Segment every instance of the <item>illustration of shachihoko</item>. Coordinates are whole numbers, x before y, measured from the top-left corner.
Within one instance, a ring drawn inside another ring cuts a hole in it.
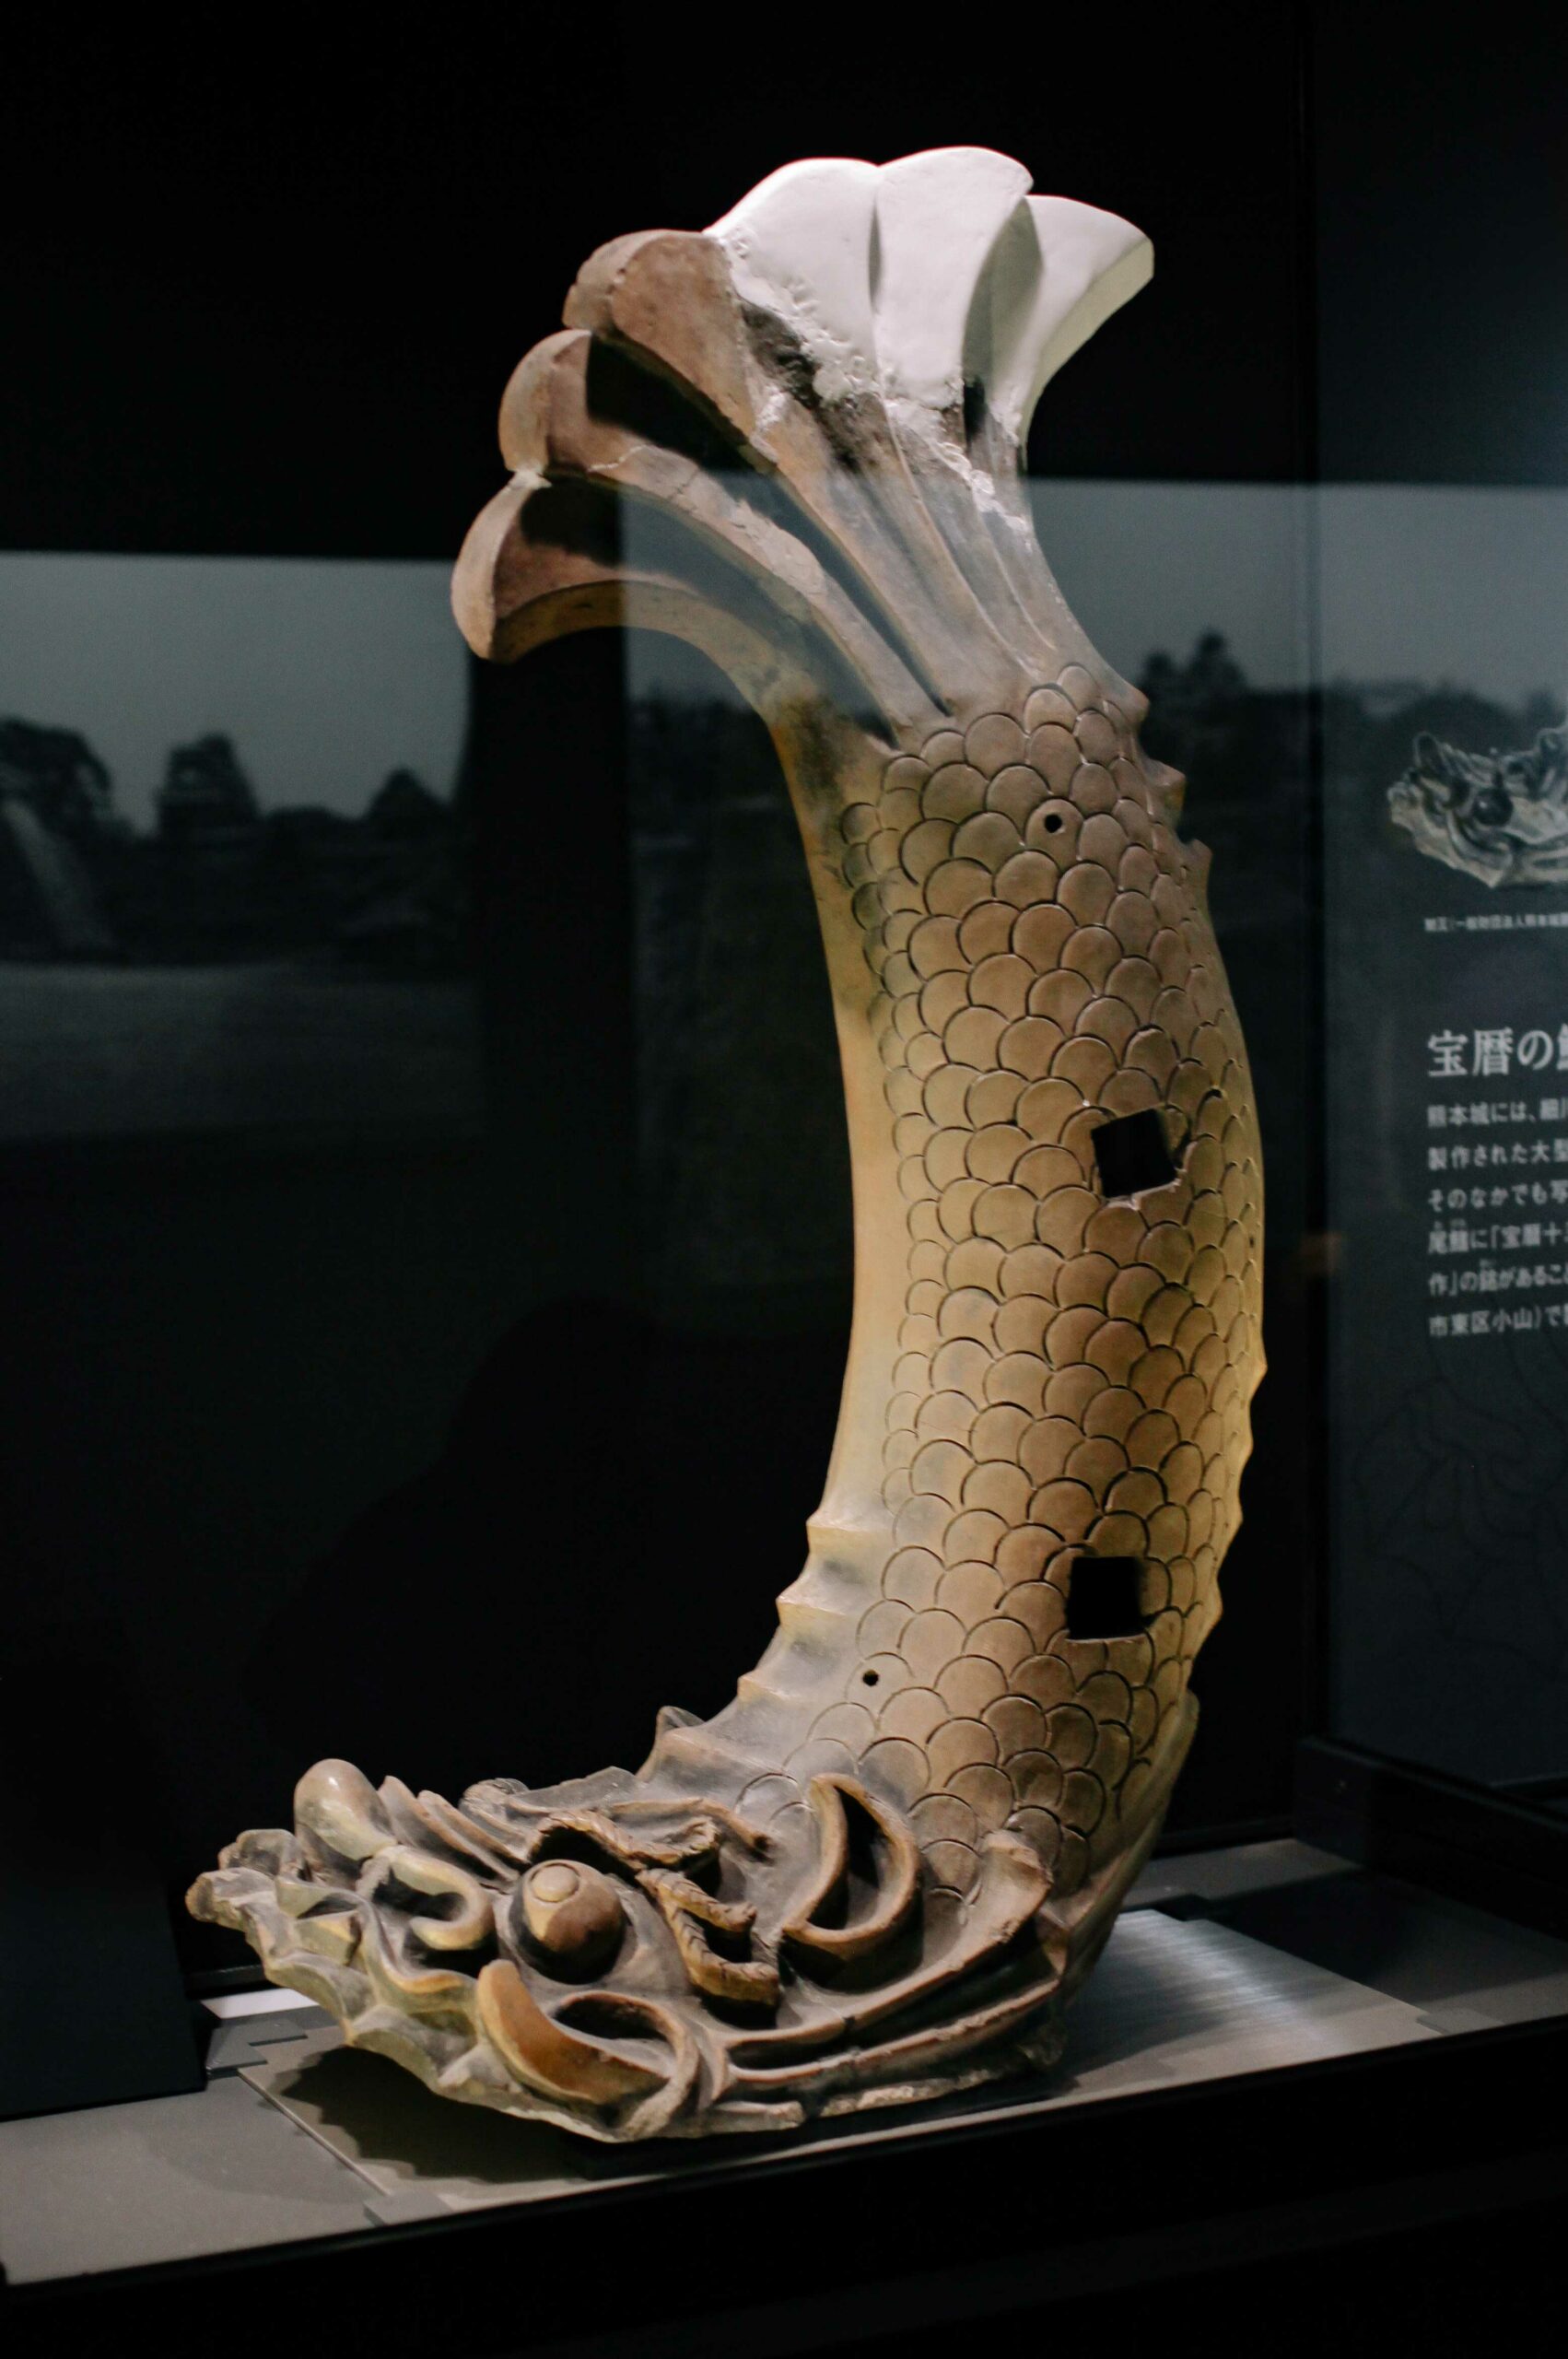
[[[1568,724],[1542,731],[1527,751],[1469,755],[1424,733],[1416,737],[1411,764],[1388,794],[1392,820],[1410,833],[1420,851],[1491,886],[1550,886],[1568,884]]]

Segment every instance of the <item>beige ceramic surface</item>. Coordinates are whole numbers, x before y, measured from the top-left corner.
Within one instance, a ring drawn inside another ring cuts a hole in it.
[[[574,628],[629,623],[686,637],[730,672],[770,727],[799,819],[835,994],[855,1176],[857,1300],[837,1438],[803,1573],[781,1599],[776,1640],[711,1722],[664,1714],[648,1763],[541,1790],[494,1778],[452,1802],[325,1762],[300,1781],[295,1830],[243,1835],[191,1904],[248,1933],[275,1980],[298,1987],[442,2093],[611,2138],[769,2125],[933,2093],[1054,2054],[1062,2003],[1095,1955],[1155,1833],[1195,1722],[1188,1672],[1214,1618],[1260,1369],[1261,1175],[1247,1063],[1204,901],[1205,851],[1175,834],[1182,781],[1140,753],[1141,698],[1090,648],[1048,575],[1018,484],[1019,447],[1045,379],[1149,273],[1148,243],[1114,216],[1029,194],[1022,168],[983,150],[945,150],[885,166],[813,161],[775,175],[708,233],[647,232],[600,251],[506,393],[501,440],[516,474],[468,537],[454,599],[471,643],[502,661]]]

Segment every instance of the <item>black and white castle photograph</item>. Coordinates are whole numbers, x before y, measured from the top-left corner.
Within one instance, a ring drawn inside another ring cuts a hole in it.
[[[440,566],[82,557],[0,559],[0,1141],[228,1132],[290,1134],[473,1123],[481,1108],[461,768],[467,675]]]

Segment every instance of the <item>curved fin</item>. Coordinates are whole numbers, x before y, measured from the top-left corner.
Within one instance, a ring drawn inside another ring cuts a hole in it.
[[[621,2124],[622,2134],[631,2138],[654,2136],[669,2128],[696,2089],[702,2063],[701,2052],[694,2035],[674,2009],[627,1992],[586,1992],[565,2001],[558,2010],[558,2021],[581,2020],[588,2026],[610,2029],[612,2035],[657,2039],[668,2048],[672,2062],[659,2087],[633,2108]]]
[[[482,2027],[502,2060],[516,2078],[547,2095],[604,2107],[661,2088],[664,2076],[633,2059],[621,2056],[567,2028],[539,2007],[514,1965],[499,1958],[486,1966],[477,1978],[477,2012]]]
[[[939,412],[956,407],[963,396],[965,334],[973,296],[997,239],[1031,184],[1028,171],[1014,159],[977,147],[952,147],[905,158],[883,168],[877,182],[877,214],[880,267],[874,299],[877,352],[883,390]]]
[[[686,1972],[695,1988],[708,1996],[736,2005],[776,2007],[781,1996],[776,1964],[766,1953],[753,1954],[752,1936],[755,1912],[752,1905],[723,1903],[685,1875],[666,1870],[645,1873],[639,1881],[655,1900],[674,1940]],[[712,1943],[708,1929],[746,1945],[746,1956],[728,1956]]]
[[[467,1952],[488,1941],[493,1931],[490,1894],[468,1870],[433,1852],[404,1843],[385,1848],[371,1859],[358,1882],[364,1898],[375,1902],[389,1884],[437,1899],[446,1899],[455,1904],[452,1916],[410,1915],[410,1931],[426,1948],[440,1952]]]
[[[897,1816],[857,1778],[825,1772],[812,1778],[807,1800],[818,1825],[822,1847],[817,1875],[781,1929],[781,1937],[796,1947],[840,1963],[860,1959],[894,1936],[908,1919],[919,1895],[919,1851],[911,1834]],[[844,1885],[849,1864],[849,1825],[846,1801],[854,1803],[872,1824],[884,1849],[876,1904],[868,1915],[837,1927],[813,1921]]]
[[[825,400],[840,399],[873,385],[876,370],[876,329],[872,312],[872,275],[879,175],[876,167],[856,159],[821,158],[793,162],[770,174],[707,231],[728,255],[733,285],[743,301],[778,316],[813,362],[818,393]]]
[[[1153,243],[1134,225],[1111,213],[1060,196],[1030,196],[1020,205],[993,249],[990,265],[976,291],[965,338],[965,376],[985,386],[992,410],[1013,440],[1022,445],[1040,393],[1052,376],[1114,311],[1147,283],[1154,267]]]

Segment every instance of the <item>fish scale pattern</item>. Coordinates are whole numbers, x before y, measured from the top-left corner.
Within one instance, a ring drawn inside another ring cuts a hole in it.
[[[1218,1606],[1217,1567],[1236,1524],[1251,1393],[1260,1374],[1261,1169],[1250,1085],[1196,862],[1166,818],[1166,789],[1141,760],[1133,723],[1082,666],[1069,666],[1016,716],[994,711],[888,763],[877,799],[844,813],[842,866],[879,992],[873,1006],[908,1227],[908,1289],[883,1456],[894,1540],[844,1697],[819,1717],[797,1769],[840,1744],[904,1802],[937,1885],[967,1894],[986,1832],[1011,1825],[1036,1843],[1063,1895],[1115,1851]],[[1066,1603],[1073,1562],[1083,1554],[1131,1557],[1141,1563],[1142,1629],[1103,1640],[1070,1637]],[[1100,1123],[1149,1109],[1161,1117],[1176,1170],[1168,1185],[1108,1201],[1091,1139]]]

